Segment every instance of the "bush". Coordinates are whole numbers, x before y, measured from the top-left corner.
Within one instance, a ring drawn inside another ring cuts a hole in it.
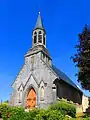
[[[32,109],[34,110],[30,110],[29,113],[32,118],[34,118],[35,118],[37,114],[39,114],[41,110],[39,109]],[[34,119],[32,119],[32,120],[33,120]]]
[[[8,120],[8,119],[12,120],[10,118],[18,114],[18,116],[21,116],[24,111],[24,108],[20,107],[9,107],[9,106],[5,104],[1,104],[0,107],[0,113],[2,116],[3,120]],[[14,120],[14,119],[13,118],[13,120]],[[16,120],[17,120],[17,119],[16,118]]]
[[[11,116],[7,119],[10,120],[34,120],[34,118],[35,118],[38,113],[39,115],[39,111],[41,110],[37,109],[31,110],[29,112],[25,112],[23,108],[15,107],[11,107],[13,108],[10,108],[9,112],[11,112]]]
[[[4,104],[0,104],[0,114],[2,118],[5,118],[5,115],[8,110],[8,105]]]
[[[76,109],[74,105],[61,101],[58,101],[57,103],[50,106],[49,105],[49,110],[56,110],[60,111],[63,115],[68,115],[72,117],[75,117],[76,113]]]
[[[40,111],[36,116],[34,120],[47,120],[47,111],[42,109]]]
[[[64,120],[64,116],[59,112],[61,111],[53,110],[41,110],[39,114],[37,114],[34,120]]]
[[[33,120],[30,114],[28,113],[30,112],[21,112],[19,113],[18,111],[17,113],[10,116],[11,117],[7,119],[10,120]]]
[[[9,107],[8,111],[7,112],[6,116],[8,119],[9,120],[19,120],[20,119],[21,120],[21,117],[23,120],[24,114],[24,108],[20,107]]]
[[[52,110],[48,112],[47,115],[47,120],[64,120],[64,115],[62,115],[60,111],[56,110]]]
[[[4,104],[0,105],[0,112],[2,115],[3,120],[68,120],[66,116],[65,118],[65,115],[68,115],[72,117],[76,117],[75,116],[76,111],[74,105],[66,103],[67,102],[62,102],[61,101],[57,102],[57,103],[50,106],[49,107],[49,108],[45,110],[43,109],[35,109],[28,111],[30,112],[26,112],[25,113],[24,108],[20,107],[9,107],[9,106]]]

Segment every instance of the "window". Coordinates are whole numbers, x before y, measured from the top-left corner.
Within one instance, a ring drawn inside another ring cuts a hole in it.
[[[37,43],[37,32],[35,30],[34,37],[34,44]]]
[[[39,30],[39,34],[42,34],[41,30],[40,32]]]
[[[43,101],[44,99],[44,89],[43,85],[40,89],[40,100]]]
[[[34,43],[38,42],[37,41],[37,36],[34,36]]]
[[[43,43],[45,46],[45,33],[43,36]]]
[[[41,31],[39,31],[38,36],[38,42],[41,43],[42,43],[42,35]]]
[[[19,95],[19,103],[21,103],[22,99],[22,90],[20,90]]]
[[[31,63],[34,64],[34,56],[32,56],[31,59]]]
[[[49,58],[47,56],[46,62],[49,63]]]
[[[45,59],[45,54],[43,52],[43,59]]]

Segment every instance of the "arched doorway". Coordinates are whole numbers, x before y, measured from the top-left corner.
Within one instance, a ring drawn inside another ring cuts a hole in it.
[[[36,93],[34,89],[35,88],[31,88],[28,93],[27,96],[26,101],[26,105],[27,109],[34,108],[36,105]]]

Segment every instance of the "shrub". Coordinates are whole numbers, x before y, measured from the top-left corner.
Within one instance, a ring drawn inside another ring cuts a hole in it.
[[[64,120],[64,116],[59,112],[61,111],[53,110],[41,110],[39,114],[37,114],[34,120]]]
[[[56,110],[50,110],[52,111],[48,111],[47,116],[47,120],[64,120],[64,115],[62,115],[60,111]]]
[[[35,118],[37,114],[39,114],[41,110],[39,109],[32,109],[34,110],[30,110],[29,113],[32,118]]]
[[[5,119],[5,115],[8,109],[8,105],[4,104],[0,104],[0,113],[3,119],[4,117]]]
[[[39,114],[40,109],[39,111],[39,109],[35,109],[28,111],[30,112],[25,112],[23,108],[19,108],[18,107],[14,108],[11,108],[11,111],[12,115],[7,119],[10,120],[34,120],[34,118],[35,118],[37,114]]]
[[[38,113],[34,119],[35,120],[47,120],[47,111],[42,109],[41,109],[39,113]]]
[[[35,109],[28,111],[30,112],[26,112],[25,113],[24,108],[20,107],[10,107],[4,104],[5,105],[0,105],[0,112],[2,115],[3,120],[68,120],[66,116],[67,115],[68,115],[72,117],[76,117],[75,116],[76,111],[74,105],[64,102],[59,101],[58,103],[57,101],[57,103],[50,106],[49,107],[49,108],[45,110],[43,109]]]
[[[8,112],[7,110],[6,116],[8,120],[19,120],[20,119],[21,120],[22,117],[23,119],[24,115],[24,108],[20,107],[9,107]]]
[[[76,113],[76,109],[74,105],[61,101],[58,101],[57,103],[50,106],[49,105],[49,110],[56,110],[60,111],[63,115],[68,115],[72,117],[75,117]]]
[[[34,120],[29,113],[30,112],[19,112],[21,113],[17,112],[17,114],[13,114],[10,118],[7,119],[10,120]]]

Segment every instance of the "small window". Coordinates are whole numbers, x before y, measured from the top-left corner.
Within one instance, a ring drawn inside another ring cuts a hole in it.
[[[43,101],[44,99],[44,89],[43,85],[40,89],[40,100]]]
[[[19,95],[19,103],[21,103],[22,99],[22,90],[20,90]]]
[[[43,59],[45,59],[45,54],[43,52]]]
[[[37,36],[34,36],[34,43],[38,42],[37,41]]]
[[[44,53],[41,53],[41,57],[44,61],[45,60],[45,56],[46,57]]]
[[[38,38],[38,42],[41,43],[42,43],[42,32],[40,30],[39,32],[38,35],[39,33]]]
[[[34,45],[37,41],[37,32],[35,30],[34,37]]]
[[[49,60],[50,60],[47,56],[47,61],[49,64]]]
[[[34,64],[34,56],[32,56],[31,59],[31,63]]]
[[[38,35],[38,42],[41,43],[42,43],[42,35]]]
[[[45,46],[45,35],[43,35],[43,43]]]
[[[48,57],[46,55],[46,61],[48,64]]]
[[[42,34],[41,30],[40,32],[39,30],[39,34]]]
[[[34,35],[37,35],[37,32],[35,30]]]

